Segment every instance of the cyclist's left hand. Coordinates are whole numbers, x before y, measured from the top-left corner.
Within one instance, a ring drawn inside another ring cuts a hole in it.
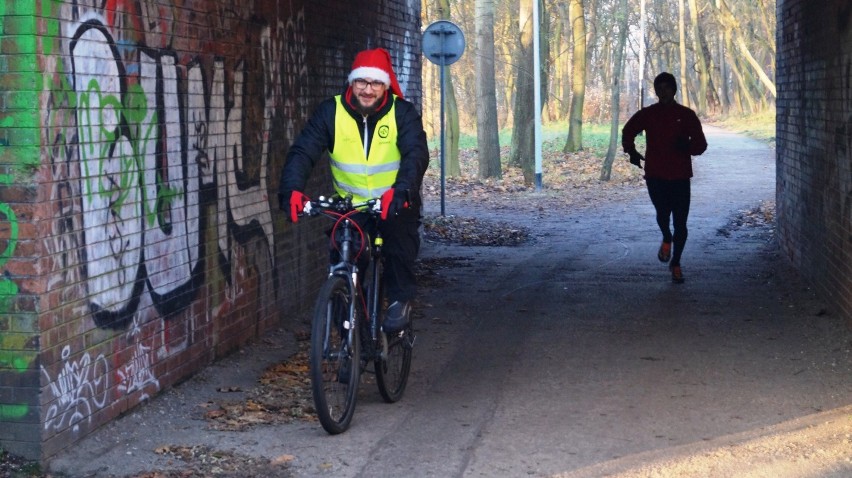
[[[403,189],[395,188],[391,188],[381,195],[381,201],[382,208],[381,215],[381,219],[386,221],[389,216],[397,216],[404,209],[409,208],[408,195],[408,191]]]

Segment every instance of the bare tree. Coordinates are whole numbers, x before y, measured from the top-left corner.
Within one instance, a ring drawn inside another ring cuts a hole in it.
[[[586,83],[586,33],[583,0],[569,0],[569,14],[574,48],[573,52],[572,94],[570,112],[568,123],[569,125],[568,136],[562,152],[574,152],[582,149],[582,134],[583,112]]]
[[[737,17],[732,13],[725,0],[722,0],[714,5],[714,9],[721,24],[732,31],[733,42],[742,56],[752,68],[762,84],[764,85],[771,94],[774,99],[777,96],[775,84],[769,77],[758,61],[753,56],[745,40],[746,36]],[[774,41],[771,46],[774,52]]]
[[[450,67],[444,67],[444,74],[445,142],[445,174],[449,177],[456,177],[461,175],[461,170],[459,160],[459,140],[460,134],[458,105],[457,105],[453,83],[453,78]],[[440,18],[450,20],[450,0],[437,0],[437,8]]]
[[[679,0],[678,3],[679,8],[678,12],[679,36],[680,71],[680,78],[681,86],[680,90],[682,98],[682,104],[688,107],[690,103],[689,100],[689,90],[686,72],[687,68],[686,43],[685,20],[685,11],[684,0]]]
[[[709,78],[709,71],[707,67],[707,61],[701,46],[701,39],[699,31],[699,22],[698,9],[696,0],[689,0],[690,21],[691,25],[692,35],[693,52],[696,64],[699,83],[697,95],[697,113],[702,114],[707,111],[707,98]]]
[[[612,87],[611,91],[612,99],[612,114],[609,146],[601,169],[600,180],[605,181],[609,181],[611,177],[611,172],[618,145],[620,117],[620,89],[621,73],[623,69],[623,62],[628,26],[628,0],[620,0],[619,6],[615,13],[617,19],[619,24],[619,30],[617,42],[614,53],[614,69],[612,77]]]
[[[476,110],[477,126],[478,170],[480,178],[502,178],[498,129],[495,73],[494,26],[494,0],[476,0],[476,73]]]
[[[519,20],[520,33],[513,62],[517,68],[514,103],[514,125],[512,135],[512,145],[509,159],[510,163],[521,167],[526,185],[532,185],[535,179],[534,164],[534,106],[533,55],[533,30],[532,1],[538,0],[521,0]]]

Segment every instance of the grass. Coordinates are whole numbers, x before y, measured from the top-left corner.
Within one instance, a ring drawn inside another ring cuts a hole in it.
[[[604,157],[610,140],[610,124],[583,124],[582,138],[584,149],[589,150],[598,157]],[[542,125],[542,152],[560,152],[564,146],[567,136],[567,125],[563,122]],[[477,145],[477,139],[475,135],[461,133],[459,140],[459,150],[475,149]],[[501,146],[507,146],[511,145],[512,128],[506,128],[498,132],[499,141]],[[440,139],[437,135],[429,140],[429,148],[433,150],[440,148]]]
[[[775,146],[776,124],[775,109],[746,116],[731,116],[706,120],[704,122],[766,142]],[[606,153],[610,138],[610,124],[595,124],[585,123],[583,127],[583,147],[602,159]],[[567,124],[563,122],[547,124],[542,126],[542,151],[547,152],[562,151],[567,135]],[[475,149],[477,142],[476,135],[461,133],[459,141],[459,150]],[[512,128],[506,128],[498,132],[500,146],[507,146],[511,144]],[[429,148],[435,150],[440,148],[440,141],[439,134],[429,140]],[[637,139],[637,145],[644,140],[640,135]],[[618,151],[620,153],[620,136]]]
[[[776,117],[774,109],[747,116],[732,116],[710,121],[711,124],[732,131],[766,142],[774,146],[776,138]]]

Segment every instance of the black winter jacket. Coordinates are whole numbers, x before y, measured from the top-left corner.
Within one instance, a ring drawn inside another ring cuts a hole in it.
[[[313,113],[305,127],[290,147],[281,174],[279,186],[279,205],[284,211],[289,210],[289,193],[294,190],[303,192],[314,165],[334,145],[336,102],[333,97],[323,101]],[[395,114],[398,131],[397,143],[401,154],[400,165],[393,188],[407,190],[413,207],[416,211],[422,202],[420,195],[422,180],[429,163],[429,153],[421,117],[414,104],[396,96]],[[367,118],[369,132],[371,136],[379,119],[389,113],[393,96],[388,92],[388,101],[375,113]],[[342,100],[345,109],[358,124],[363,139],[364,132],[362,115],[353,109],[346,99],[351,92],[348,88]]]

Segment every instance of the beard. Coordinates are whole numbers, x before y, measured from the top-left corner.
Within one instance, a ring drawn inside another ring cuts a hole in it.
[[[357,95],[352,95],[352,103],[354,107],[361,115],[366,116],[370,116],[378,111],[379,108],[382,103],[382,96],[377,97],[371,106],[366,106],[362,103]]]

